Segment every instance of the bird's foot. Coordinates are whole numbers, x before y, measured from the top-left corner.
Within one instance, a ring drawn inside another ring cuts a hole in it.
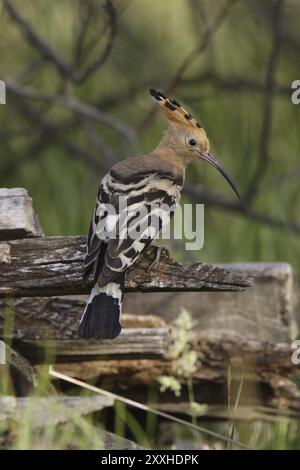
[[[158,246],[156,246],[156,254],[155,258],[152,263],[148,266],[147,271],[147,272],[152,270],[160,261],[161,254],[163,250],[165,251],[167,256],[169,256],[169,250],[167,247],[160,245]]]

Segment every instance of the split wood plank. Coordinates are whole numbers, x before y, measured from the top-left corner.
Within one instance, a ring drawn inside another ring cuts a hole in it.
[[[107,360],[113,358],[130,358],[134,359],[149,358],[169,359],[170,355],[170,348],[171,336],[169,327],[162,327],[160,328],[127,328],[123,329],[120,335],[112,340],[81,340],[83,339],[63,340],[24,340],[16,342],[16,346],[21,353],[34,362],[56,361],[58,362],[66,360],[73,361],[79,361],[88,359],[104,358]],[[44,355],[46,349],[48,355]]]
[[[55,425],[67,422],[72,418],[89,414],[103,409],[107,407],[113,406],[114,401],[112,398],[99,396],[83,397],[72,397],[57,395],[58,396],[36,397],[24,397],[18,398],[11,396],[4,396],[0,397],[0,421],[14,421],[22,423],[26,413],[30,412],[30,425],[32,428],[41,427],[48,425]]]
[[[86,241],[85,237],[74,236],[72,237],[50,237],[9,241],[0,243],[0,296],[44,296],[88,293],[91,287],[92,280],[83,285],[83,263]],[[196,263],[183,265],[170,258],[164,249],[161,258],[161,262],[151,270],[147,270],[156,256],[156,246],[150,246],[139,260],[128,270],[125,285],[125,291],[144,291],[148,292],[161,291],[240,291],[251,285],[251,280],[241,275],[215,265]]]
[[[10,189],[6,188],[0,188],[0,240],[18,239],[28,237],[39,237],[43,236],[43,232],[40,226],[37,215],[35,213],[33,208],[32,201],[27,192],[24,188],[14,188]]]

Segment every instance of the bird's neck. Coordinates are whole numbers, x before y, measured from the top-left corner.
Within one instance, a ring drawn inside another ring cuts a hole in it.
[[[171,168],[173,168],[174,173],[181,175],[184,180],[185,175],[185,171],[187,164],[186,160],[177,152],[175,145],[170,144],[170,137],[165,134],[156,148],[154,149],[153,154],[160,158],[169,163]]]

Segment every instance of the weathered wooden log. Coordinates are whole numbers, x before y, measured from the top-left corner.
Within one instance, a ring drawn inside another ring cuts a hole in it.
[[[58,395],[56,396],[16,398],[11,396],[0,396],[0,449],[6,449],[14,443],[14,439],[18,439],[18,428],[23,425],[25,418],[29,424],[31,433],[30,444],[30,449],[61,449],[65,448],[72,449],[83,448],[82,435],[77,439],[75,434],[70,442],[65,440],[79,418],[112,406],[114,402],[113,398],[100,396],[82,397],[73,397]],[[84,449],[102,450],[138,449],[140,448],[136,443],[105,430],[92,425],[85,421],[84,426]],[[56,432],[49,432],[52,428]]]
[[[165,320],[170,323],[179,313],[182,307],[186,308],[192,315],[195,326],[195,331],[220,331],[243,334],[247,330],[247,338],[285,342],[294,338],[298,329],[296,320],[299,315],[297,287],[291,266],[286,263],[252,263],[245,265],[229,265],[229,269],[241,272],[246,276],[254,277],[255,285],[244,292],[223,293],[207,292],[198,293],[194,292],[129,293],[124,297],[123,311],[141,313],[146,315],[131,316],[132,320],[128,324],[128,316],[123,315],[122,320],[125,327],[141,327],[145,328],[161,326],[158,319]],[[9,300],[7,309],[14,314],[14,328],[13,337],[21,339],[73,339],[77,337],[78,323],[85,306],[85,299],[77,298],[66,297],[17,298]],[[0,336],[3,335],[5,300],[0,298]],[[156,315],[154,324],[151,313]]]
[[[30,413],[30,427],[33,428],[68,422],[73,417],[86,415],[113,405],[114,401],[112,398],[99,396],[83,397],[72,397],[57,395],[58,396],[36,397],[27,397],[17,398],[10,396],[4,396],[0,397],[0,422],[9,422],[14,421],[22,423],[25,413]]]
[[[85,249],[85,237],[73,236],[75,237],[52,237],[9,241],[0,243],[0,253],[5,253],[5,257],[0,255],[1,264],[0,269],[0,296],[43,296],[87,293],[91,286],[91,281],[83,285],[83,261]],[[163,252],[160,263],[151,270],[147,270],[156,256],[156,248],[152,245],[134,266],[128,270],[125,287],[125,291],[176,291],[180,290],[189,291],[236,291],[243,290],[251,284],[249,279],[220,267],[208,264],[193,263],[188,265],[182,265],[167,256],[167,252]]]
[[[12,383],[15,393],[19,395],[25,395],[31,392],[35,388],[36,384],[36,380],[35,373],[32,366],[25,357],[24,357],[17,351],[13,349],[4,343],[4,347],[5,349],[3,365],[0,366],[3,374],[7,374],[7,379],[9,376],[12,380]]]
[[[193,376],[196,399],[199,403],[213,406],[226,405],[228,397],[227,389],[228,383],[228,368],[231,364],[233,380],[238,388],[242,373],[245,373],[243,392],[240,402],[240,406],[255,407],[267,406],[270,412],[280,409],[296,413],[300,417],[300,390],[290,377],[300,377],[300,371],[299,366],[293,364],[291,359],[293,351],[292,344],[251,340],[239,335],[214,334],[200,333],[194,346],[198,358],[196,371]],[[61,363],[54,366],[57,371],[84,381],[100,377],[99,382],[103,388],[109,388],[115,391],[122,390],[123,394],[137,400],[146,400],[148,385],[162,375],[173,376],[184,382],[183,377],[179,375],[175,360],[163,361],[157,359],[136,361],[132,360],[115,360],[85,361],[74,364],[68,363]],[[159,404],[173,412],[177,404],[181,403],[182,409],[187,409],[189,402],[187,390],[183,389],[182,397],[175,397],[171,392],[160,395]]]
[[[154,358],[167,359],[170,355],[170,340],[171,342],[170,329],[167,327],[159,328],[132,328],[123,329],[121,334],[116,338],[112,340],[84,340],[80,339],[68,340],[28,340],[24,340],[16,342],[16,346],[21,353],[34,362],[56,361],[58,362],[66,360],[71,361],[78,361],[86,359],[104,358],[108,360],[112,358],[130,358],[134,359],[147,358]],[[46,357],[45,350],[47,351]]]
[[[55,396],[17,398],[10,396],[0,396],[0,449],[12,444],[17,437],[18,426],[22,426],[25,418],[29,424],[31,432],[31,449],[75,448],[73,449],[81,448],[82,442],[77,442],[76,437],[73,437],[72,442],[65,442],[64,436],[69,434],[74,422],[83,416],[99,411],[105,408],[113,406],[114,402],[112,398],[99,396],[83,397],[71,397],[59,395]],[[85,421],[85,448],[113,450],[128,449],[138,449],[137,444],[105,430],[96,427]],[[55,429],[55,433],[49,433],[49,429]]]
[[[125,296],[123,306],[124,311],[134,312],[138,311],[141,314],[154,314],[170,322],[176,318],[181,307],[186,308],[191,314],[195,323],[195,331],[220,331],[245,335],[250,339],[259,339],[263,341],[272,341],[287,342],[295,338],[299,330],[300,320],[300,315],[298,285],[291,266],[287,263],[242,263],[240,264],[221,265],[226,269],[243,274],[244,276],[253,278],[254,286],[242,293],[188,292],[190,293],[180,292],[173,293],[159,292],[151,295],[147,293],[130,293]]]
[[[100,439],[102,446],[101,448],[104,450],[125,450],[132,449],[139,450],[144,449],[134,442],[103,429],[97,428],[94,425],[93,429],[95,434],[95,439]]]
[[[43,232],[41,228],[37,217],[33,209],[32,200],[28,195],[27,191],[23,188],[16,188],[10,189],[4,188],[0,188],[0,240],[16,239],[28,237],[39,237],[43,236]]]
[[[73,298],[67,297],[56,297],[14,298],[7,301],[4,299],[0,299],[0,337],[5,337],[6,339],[33,340],[43,340],[56,339],[61,340],[78,339],[78,331],[79,323],[86,301],[77,297]],[[164,320],[152,315],[138,315],[122,314],[122,324],[124,328],[159,328],[167,325]],[[5,317],[7,320],[11,314],[12,317],[10,321],[12,327],[11,331],[5,331]]]

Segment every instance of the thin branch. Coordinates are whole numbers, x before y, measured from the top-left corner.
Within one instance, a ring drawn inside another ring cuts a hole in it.
[[[86,80],[95,72],[104,65],[108,58],[112,50],[114,42],[117,32],[117,15],[114,6],[110,0],[105,0],[104,9],[106,12],[109,20],[108,25],[109,33],[105,49],[99,57],[84,71],[82,73],[78,79],[76,83],[82,83]]]
[[[185,73],[199,56],[204,53],[216,33],[227,17],[233,4],[236,3],[236,0],[227,0],[224,6],[220,11],[210,26],[208,26],[204,33],[202,40],[198,46],[190,52],[182,62],[173,76],[166,85],[163,90],[167,94],[171,94],[174,90],[181,82]],[[142,132],[149,124],[159,108],[155,105],[153,105],[138,129],[138,132]]]
[[[88,2],[85,0],[79,0],[78,22],[75,27],[74,53],[74,66],[76,67],[80,65],[82,60],[84,56],[83,50],[88,30],[93,14],[92,3]]]
[[[101,111],[89,104],[81,102],[72,96],[66,95],[51,95],[39,92],[35,90],[23,87],[18,84],[11,82],[13,81],[6,80],[7,90],[12,93],[23,98],[40,101],[50,102],[69,109],[78,114],[106,126],[111,128],[124,137],[135,152],[138,148],[136,137],[134,131],[128,126],[118,119]]]
[[[42,58],[37,58],[23,68],[19,70],[13,74],[8,77],[9,82],[10,81],[19,82],[25,81],[23,80],[30,78],[34,72],[35,72],[43,65],[44,61]]]
[[[239,93],[244,91],[247,92],[252,92],[265,93],[266,89],[265,84],[255,79],[251,79],[237,76],[222,77],[213,71],[207,71],[205,73],[181,80],[181,85],[186,88],[190,85],[198,85],[207,83],[213,87],[218,88],[227,92]],[[276,82],[273,78],[273,87],[274,85],[273,93],[290,97],[291,93],[291,88],[290,83],[286,86]],[[199,95],[195,96],[193,94],[192,99],[194,102],[202,98]]]
[[[281,220],[260,212],[255,211],[243,204],[243,202],[235,202],[225,199],[221,196],[207,191],[198,187],[186,186],[183,191],[184,194],[192,198],[195,202],[203,204],[209,204],[220,209],[239,214],[251,220],[273,227],[288,230],[300,236],[300,225],[293,222]]]
[[[265,83],[265,95],[263,113],[263,120],[261,130],[259,146],[258,161],[256,169],[251,179],[245,194],[244,199],[249,204],[253,199],[258,189],[259,185],[267,170],[270,159],[269,156],[269,147],[271,132],[273,117],[273,98],[275,89],[274,78],[277,65],[279,60],[282,35],[281,27],[282,25],[282,17],[284,5],[284,0],[277,0],[273,12],[273,29],[272,46],[267,69]]]
[[[105,0],[104,9],[108,16],[108,27],[109,33],[106,46],[102,54],[89,66],[81,72],[74,69],[69,65],[40,38],[30,25],[18,12],[9,0],[5,0],[4,3],[6,9],[11,19],[14,21],[21,31],[30,45],[36,49],[44,60],[49,61],[54,65],[62,77],[80,85],[86,80],[104,64],[108,58],[112,49],[117,30],[117,15],[111,0]]]
[[[228,0],[222,9],[211,24],[204,33],[203,38],[201,42],[197,48],[190,52],[181,64],[174,75],[170,80],[165,87],[165,92],[168,94],[172,93],[174,89],[178,86],[187,70],[194,62],[206,49],[210,43],[213,37],[229,14],[230,10],[236,1],[237,0]]]
[[[40,129],[40,137],[34,142],[29,150],[27,148],[23,155],[26,160],[37,158],[41,151],[46,145],[50,145],[54,143],[59,143],[68,153],[72,159],[76,158],[82,161],[95,171],[102,172],[103,168],[101,160],[83,148],[72,142],[66,137],[63,127],[59,125],[54,125],[53,123],[46,121],[43,115],[35,109],[31,107],[25,100],[19,98],[14,100],[14,103],[19,111],[26,120],[30,120],[36,128]],[[17,167],[22,159],[22,158],[15,158],[10,163],[15,163]],[[3,176],[3,172],[1,170],[1,176]]]
[[[68,78],[74,80],[72,69],[66,65],[62,58],[57,55],[45,42],[40,39],[38,35],[34,32],[30,25],[22,18],[14,7],[9,0],[5,0],[4,3],[5,7],[11,18],[18,26],[24,35],[29,44],[39,51],[42,57],[46,60],[50,61],[55,65],[59,72],[64,78]]]
[[[87,136],[95,149],[100,152],[102,158],[101,161],[102,167],[105,171],[109,171],[112,166],[118,161],[117,155],[111,150],[111,148],[106,145],[96,132],[92,124],[89,120],[85,119],[83,123],[84,129]]]

